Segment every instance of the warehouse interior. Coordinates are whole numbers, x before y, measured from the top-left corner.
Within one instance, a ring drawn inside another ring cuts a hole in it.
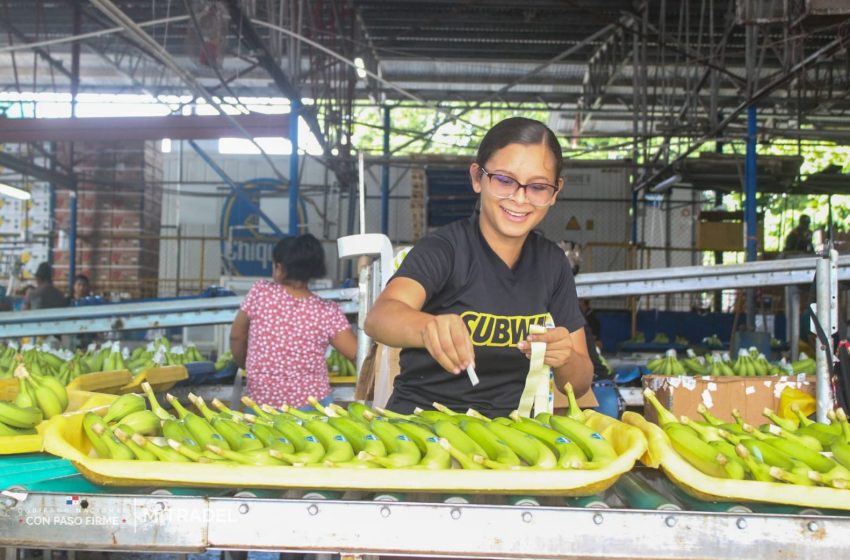
[[[243,425],[253,381],[232,353],[234,319],[251,287],[274,276],[277,242],[309,232],[324,250],[326,271],[308,289],[339,306],[356,338],[356,357],[350,360],[325,343],[332,401],[367,403],[383,411],[399,370],[398,352],[368,336],[363,323],[401,260],[421,239],[474,213],[480,198],[471,185],[470,168],[485,132],[504,118],[523,115],[548,125],[562,146],[564,187],[537,229],[566,253],[602,370],[579,405],[569,404],[566,389],[547,382],[550,410],[593,409],[610,420],[582,420],[615,444],[620,463],[573,473],[539,472],[520,483],[511,478],[385,477],[369,469],[331,477],[268,472],[249,482],[246,472],[176,471],[113,468],[73,421],[39,423],[37,443],[0,434],[0,460],[22,458],[1,482],[0,526],[88,496],[119,518],[136,506],[133,528],[122,525],[109,542],[93,513],[76,508],[69,523],[90,524],[68,541],[56,523],[38,522],[0,538],[9,560],[46,557],[50,550],[185,554],[282,552],[289,555],[608,558],[628,549],[638,558],[812,556],[845,550],[850,538],[850,467],[840,461],[850,430],[837,412],[850,404],[850,358],[847,332],[850,221],[850,1],[836,0],[0,0],[0,411],[27,387],[17,367],[53,367],[70,392],[62,411],[105,410],[118,394],[140,394],[146,381],[162,405],[224,402]],[[718,436],[717,428],[765,424],[764,408],[778,411],[775,430],[817,447],[831,462],[821,470],[795,455],[781,475],[754,468],[734,451],[755,435]],[[732,454],[704,472],[696,472],[647,390],[676,416],[705,421]],[[29,298],[44,262],[66,303],[39,310]],[[33,464],[23,456],[46,461],[42,478],[20,478]],[[411,529],[424,523],[440,531],[439,543],[424,539]],[[571,527],[569,546],[542,527]],[[77,434],[47,444],[47,426]],[[276,532],[271,519],[292,519],[292,531]],[[651,523],[662,527],[653,543],[642,542]],[[703,485],[713,472],[732,486]],[[607,548],[578,537],[605,534]],[[801,231],[810,237],[798,248],[787,241]],[[90,289],[77,296],[74,285],[82,274]],[[41,506],[20,498],[28,492],[42,496]],[[524,456],[514,470],[535,468]],[[335,533],[325,528],[358,518]]]

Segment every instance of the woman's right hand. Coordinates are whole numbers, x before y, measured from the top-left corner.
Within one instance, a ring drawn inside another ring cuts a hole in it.
[[[455,314],[448,315],[435,315],[425,326],[421,333],[424,346],[434,359],[450,373],[458,374],[470,366],[474,366],[474,349],[469,332],[460,316]]]

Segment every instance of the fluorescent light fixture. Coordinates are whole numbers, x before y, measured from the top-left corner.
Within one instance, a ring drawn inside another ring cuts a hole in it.
[[[366,78],[367,75],[365,69],[365,65],[364,61],[361,57],[357,57],[353,60],[356,67],[356,71],[359,78],[362,79]]]
[[[678,183],[682,179],[681,175],[676,174],[660,182],[649,190],[654,193],[661,193],[665,192],[671,188],[674,184]]]
[[[3,183],[0,183],[0,195],[9,197],[14,198],[20,200],[31,200],[31,194],[29,191]]]

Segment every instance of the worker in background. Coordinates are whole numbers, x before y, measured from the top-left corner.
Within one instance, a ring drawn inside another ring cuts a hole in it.
[[[306,234],[295,237],[287,237],[277,243],[272,254],[273,266],[272,281],[263,280],[254,284],[243,301],[231,327],[230,344],[234,362],[247,371],[247,390],[250,398],[260,404],[310,409],[307,398],[313,396],[328,405],[332,400],[325,355],[329,344],[349,360],[356,360],[357,341],[349,323],[338,304],[315,295],[308,288],[309,281],[326,275],[325,256],[321,243],[312,235]]]
[[[787,254],[800,253],[814,253],[811,228],[810,227],[811,220],[808,215],[802,214],[799,219],[798,225],[790,231],[786,238],[784,250]]]
[[[77,302],[91,295],[91,284],[89,278],[84,274],[77,274],[74,279],[73,287],[72,300],[73,302]]]
[[[22,309],[40,309],[64,307],[68,305],[68,299],[62,292],[53,285],[53,273],[51,265],[46,262],[41,262],[38,267],[35,274],[36,283],[36,287],[26,295],[24,301]]]
[[[365,322],[366,334],[389,346],[401,348],[400,368],[387,409],[408,414],[418,407],[429,409],[435,401],[461,412],[471,407],[489,416],[506,416],[517,408],[526,383],[532,342],[546,342],[545,364],[553,368],[558,387],[570,382],[579,397],[589,390],[593,374],[571,269],[560,248],[535,231],[562,189],[562,149],[554,133],[541,122],[515,116],[500,122],[487,132],[469,169],[473,191],[479,194],[478,207],[469,219],[456,221],[422,238],[412,249],[376,301]],[[544,334],[530,335],[526,327],[533,322],[550,326]],[[465,371],[472,366],[481,382],[473,386]]]

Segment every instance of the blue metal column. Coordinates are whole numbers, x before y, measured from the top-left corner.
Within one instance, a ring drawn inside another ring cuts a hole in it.
[[[290,159],[289,209],[289,234],[293,236],[298,235],[299,231],[298,224],[298,210],[297,206],[298,202],[299,188],[298,174],[299,164],[298,156],[299,136],[298,132],[299,120],[298,116],[301,106],[300,99],[294,96],[291,100],[290,127],[291,154]]]
[[[68,281],[70,294],[73,294],[73,284],[76,273],[76,249],[77,227],[77,190],[76,179],[74,179],[74,184],[73,188],[70,192],[70,220],[68,241],[69,255],[69,266]]]
[[[757,161],[756,148],[756,142],[757,124],[756,119],[757,111],[755,106],[751,105],[748,109],[747,135],[745,169],[745,192],[744,211],[746,238],[746,262],[755,261],[757,257],[757,221],[756,194],[757,174],[756,165]]]
[[[389,169],[390,147],[390,131],[391,121],[390,116],[391,108],[385,105],[383,116],[383,156],[385,160],[382,167],[381,198],[381,231],[384,235],[388,235],[389,205]]]

